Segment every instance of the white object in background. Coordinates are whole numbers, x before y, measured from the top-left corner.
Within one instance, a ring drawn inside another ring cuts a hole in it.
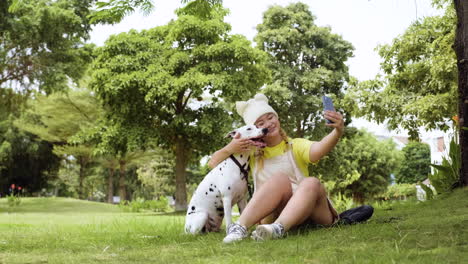
[[[416,186],[416,196],[418,201],[425,201],[426,199],[426,193],[419,184],[417,185]]]
[[[173,196],[166,196],[167,200],[168,200],[168,204],[170,207],[174,207],[175,205],[175,200]]]
[[[120,202],[120,196],[113,196],[113,203],[115,204],[119,204]]]

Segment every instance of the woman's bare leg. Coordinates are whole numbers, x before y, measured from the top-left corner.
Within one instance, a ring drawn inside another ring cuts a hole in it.
[[[240,224],[248,228],[274,212],[276,209],[284,207],[292,195],[292,190],[289,178],[283,174],[278,174],[273,176],[262,185],[261,188],[256,191],[238,220]]]
[[[332,224],[333,220],[333,216],[329,208],[325,189],[324,187],[317,178],[305,178],[299,185],[296,191],[289,200],[278,218],[275,222],[280,223],[283,225],[286,231],[293,227],[302,223],[310,217],[315,223],[325,225]]]

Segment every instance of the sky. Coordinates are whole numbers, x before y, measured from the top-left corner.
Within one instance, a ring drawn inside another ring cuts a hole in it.
[[[350,74],[361,81],[374,78],[380,70],[380,58],[375,49],[378,45],[391,44],[392,40],[402,34],[411,23],[426,16],[436,15],[442,13],[431,6],[431,0],[301,0],[308,5],[312,13],[316,18],[316,26],[330,26],[332,33],[341,35],[344,40],[351,42],[355,49],[353,57],[347,61]],[[174,10],[182,5],[180,0],[154,0],[155,8],[149,16],[143,16],[139,11],[127,17],[120,23],[115,25],[95,26],[91,34],[91,42],[101,46],[110,35],[128,31],[132,29],[141,30],[163,25],[176,18]],[[223,0],[223,5],[231,11],[225,20],[232,25],[231,34],[242,34],[252,41],[256,33],[256,25],[261,23],[263,13],[270,6],[276,4],[284,6],[297,1],[283,0]],[[366,127],[371,130],[385,130],[385,127],[375,125],[362,120],[354,122],[359,127]]]

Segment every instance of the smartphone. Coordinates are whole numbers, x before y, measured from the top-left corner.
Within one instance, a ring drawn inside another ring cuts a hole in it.
[[[335,109],[331,98],[327,96],[322,96],[322,100],[324,108],[324,112],[326,110],[332,111],[335,111]],[[326,118],[326,122],[327,124],[334,123]]]

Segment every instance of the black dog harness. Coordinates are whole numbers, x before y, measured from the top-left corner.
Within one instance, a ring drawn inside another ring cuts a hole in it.
[[[232,154],[229,156],[238,167],[243,175],[242,179],[245,179],[247,183],[248,190],[250,198],[252,197],[252,189],[248,179],[249,169],[250,171],[249,165],[248,165],[250,157],[249,158],[246,164],[242,165],[239,162]],[[246,166],[247,164],[247,168]]]

